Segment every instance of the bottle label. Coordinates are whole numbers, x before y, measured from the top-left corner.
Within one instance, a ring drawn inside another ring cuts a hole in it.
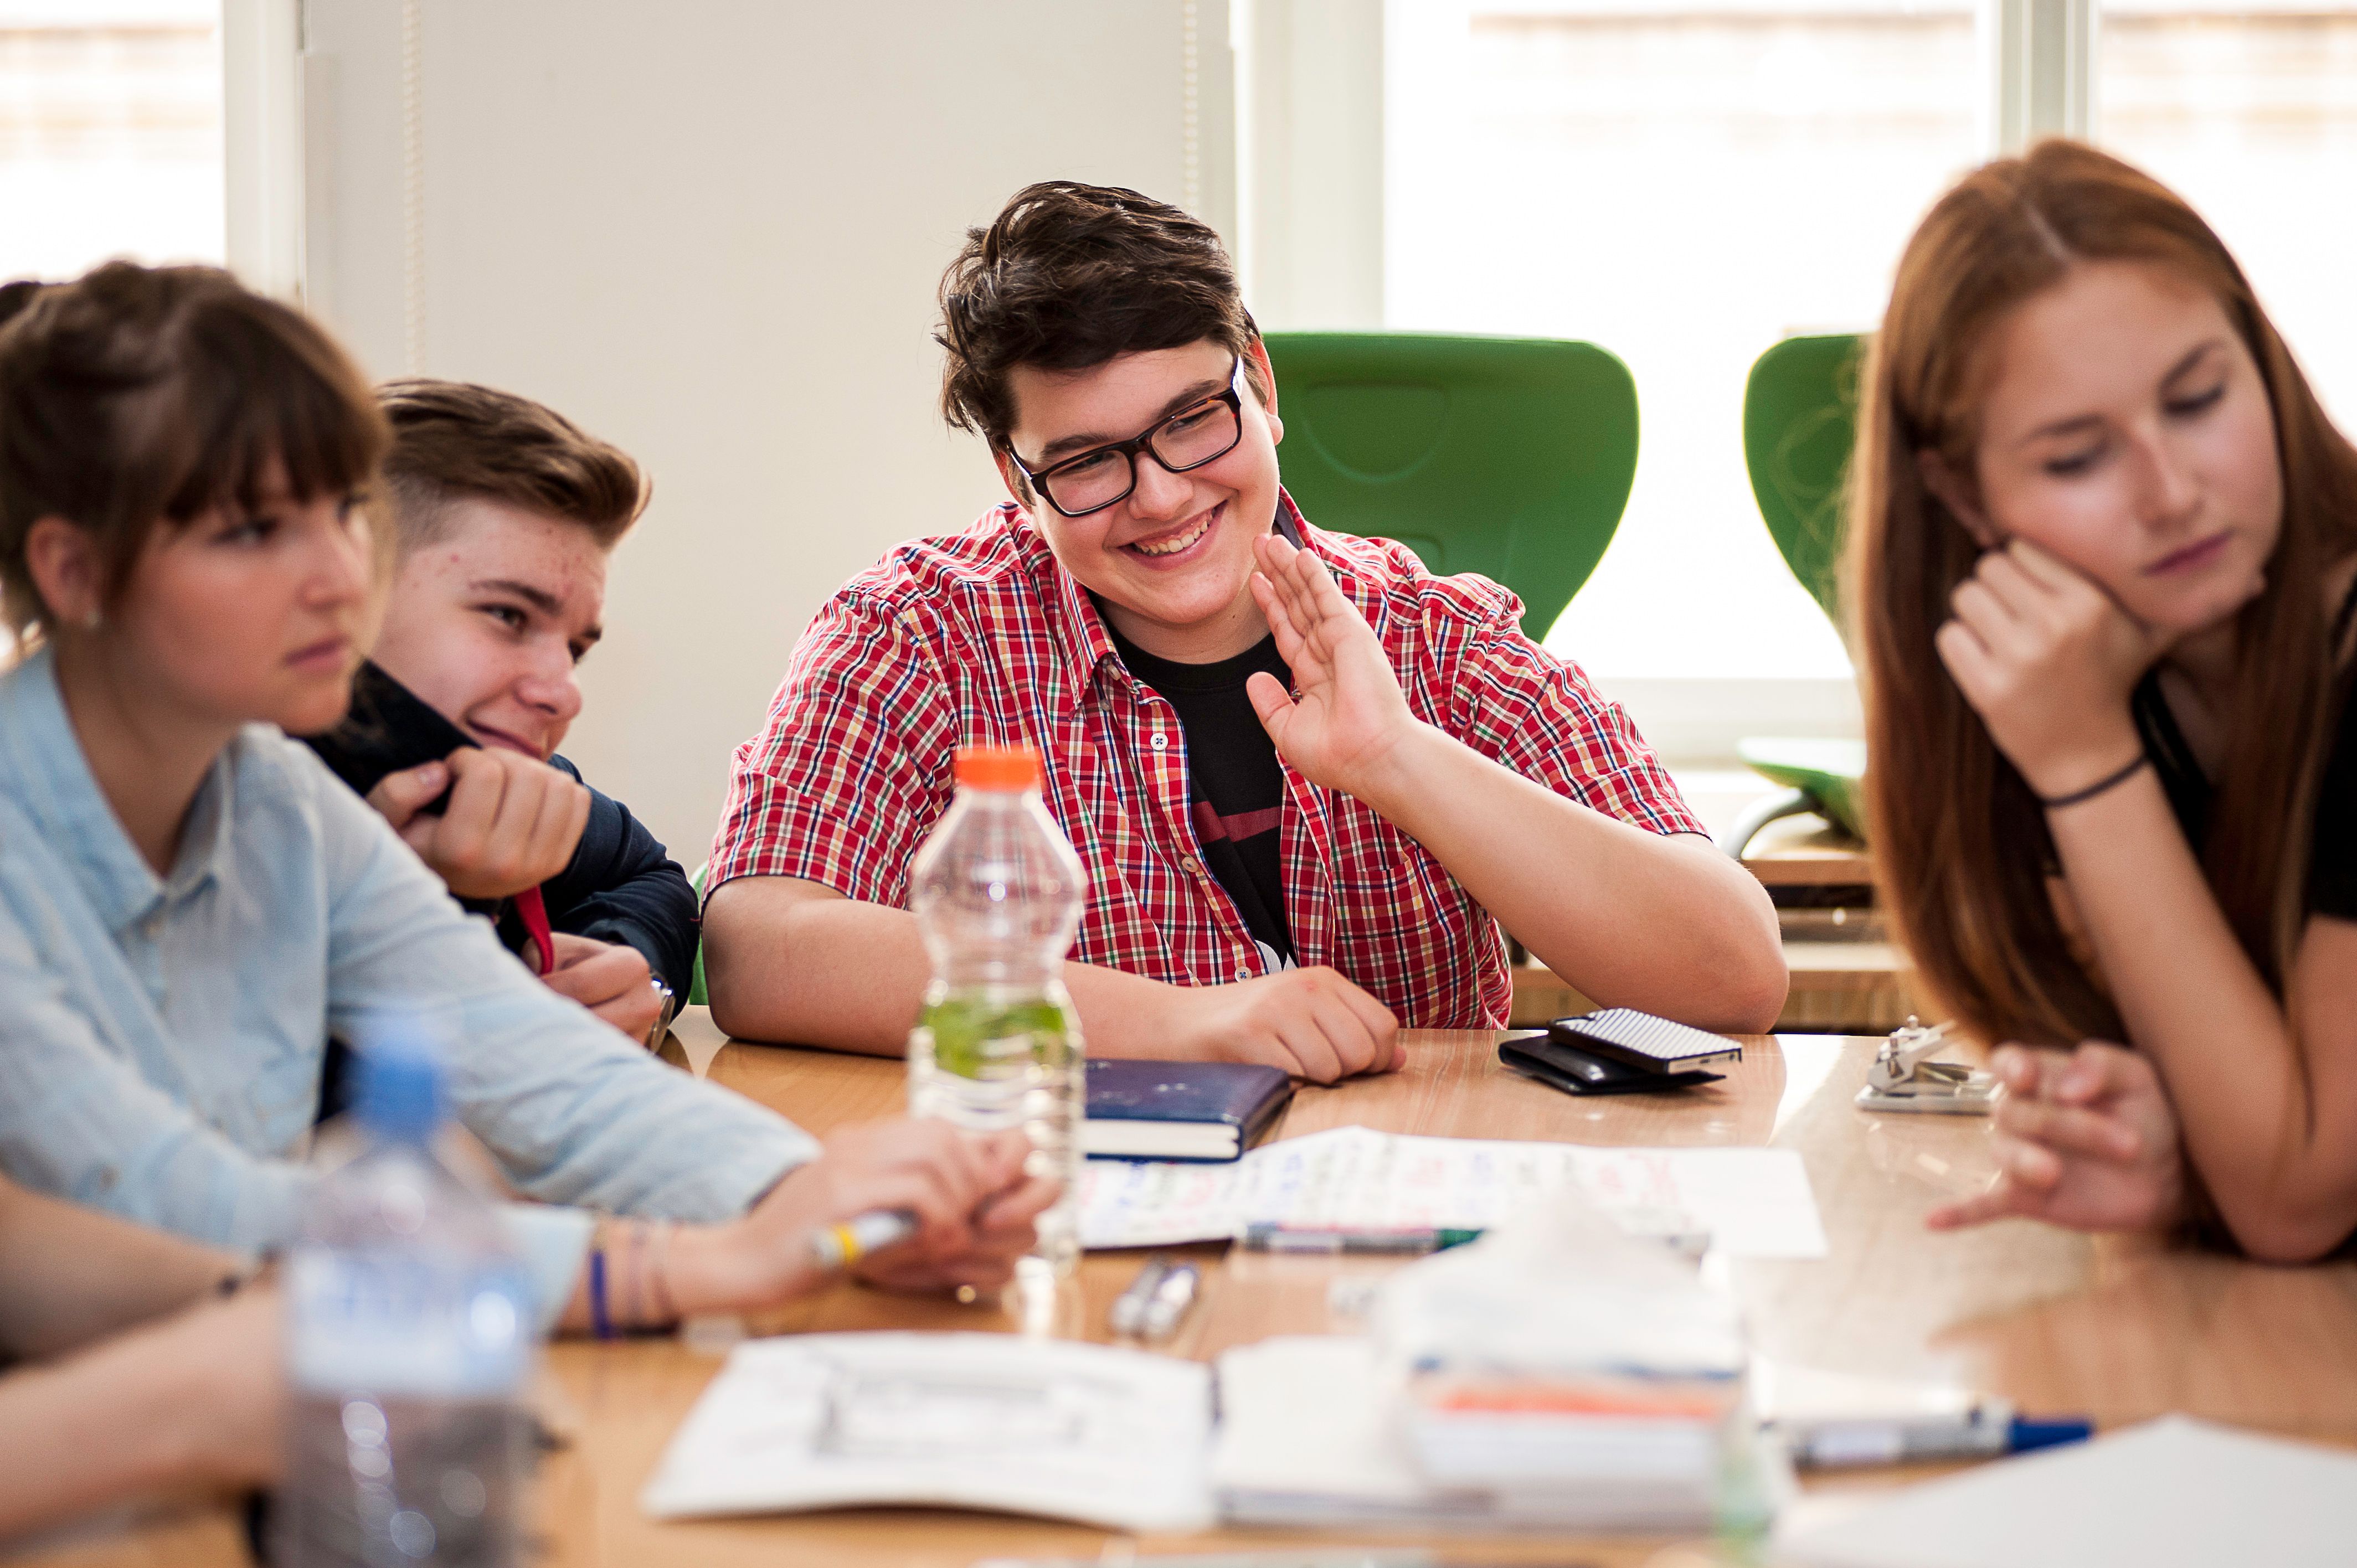
[[[522,1388],[535,1336],[530,1280],[515,1261],[382,1249],[337,1249],[307,1244],[290,1253],[287,1271],[289,1366],[296,1388],[315,1395],[365,1391],[380,1395],[469,1399],[507,1397]]]

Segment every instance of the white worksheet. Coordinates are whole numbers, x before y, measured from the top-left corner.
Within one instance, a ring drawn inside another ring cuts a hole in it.
[[[1826,1242],[1804,1166],[1794,1151],[1765,1148],[1620,1148],[1551,1143],[1453,1139],[1385,1133],[1351,1126],[1266,1144],[1227,1165],[1091,1160],[1080,1193],[1082,1245],[1098,1250],[1232,1239],[1255,1222],[1335,1229],[1490,1228],[1521,1207],[1575,1193],[1633,1232],[1657,1234],[1701,1229],[1716,1251],[1738,1259],[1823,1257]]]
[[[1204,1470],[1212,1421],[1211,1369],[1200,1364],[1133,1349],[996,1333],[878,1332],[789,1335],[739,1344],[678,1430],[640,1498],[649,1514],[666,1519],[881,1505],[959,1507],[1068,1519],[1118,1530],[1186,1531],[1211,1522]]]

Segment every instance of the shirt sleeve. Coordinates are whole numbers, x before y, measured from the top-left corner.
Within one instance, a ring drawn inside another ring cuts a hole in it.
[[[896,907],[904,905],[908,864],[949,800],[956,724],[951,701],[929,652],[913,631],[882,602],[845,593],[824,606],[801,638],[763,731],[737,749],[733,760],[729,792],[712,852],[705,894],[741,876],[785,876],[817,882],[854,899]]]
[[[649,830],[620,802],[593,789],[588,821],[571,864],[542,888],[547,911],[554,930],[638,949],[655,976],[683,999],[689,985],[698,938],[699,915],[696,897],[684,871]],[[551,762],[577,780],[581,776],[569,761],[559,756]]]
[[[225,1248],[248,1251],[285,1244],[299,1233],[304,1202],[321,1174],[310,1165],[249,1153],[197,1117],[101,1045],[84,1015],[68,1003],[63,983],[42,965],[16,922],[0,919],[0,1167],[23,1187]],[[504,1204],[500,1215],[533,1282],[544,1326],[553,1323],[569,1298],[587,1244],[591,1217],[577,1210]]]
[[[422,1029],[444,1046],[453,1114],[495,1155],[518,1189],[541,1201],[693,1221],[714,1221],[738,1215],[791,1167],[815,1155],[815,1142],[770,1110],[668,1066],[522,970],[480,923],[457,909],[437,880],[378,815],[317,768],[317,800],[328,907],[328,1028],[361,1047],[386,1028]]]
[[[1687,807],[1669,774],[1623,709],[1599,696],[1578,666],[1561,659],[1523,634],[1515,619],[1520,607],[1509,597],[1505,612],[1483,620],[1468,643],[1450,686],[1449,729],[1453,735],[1493,760],[1603,814],[1660,834],[1707,832]]]

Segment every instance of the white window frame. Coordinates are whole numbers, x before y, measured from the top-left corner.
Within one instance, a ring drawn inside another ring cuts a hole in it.
[[[301,0],[221,0],[227,264],[249,287],[299,305],[303,296],[304,189]]]
[[[1237,65],[1240,265],[1257,319],[1267,329],[1377,329],[1383,326],[1384,160],[1403,155],[1384,104],[1403,102],[1387,76],[1386,59],[1416,58],[1415,34],[1470,9],[1470,0],[1237,0],[1232,13]],[[2092,134],[2095,0],[1980,0],[1984,92],[1983,140],[1991,156],[2018,151],[2044,134]],[[1729,677],[1611,680],[1607,693],[1630,707],[1654,746],[1674,762],[1697,766],[1731,760],[1738,739],[1754,736],[1857,736],[1863,720],[1852,680]]]

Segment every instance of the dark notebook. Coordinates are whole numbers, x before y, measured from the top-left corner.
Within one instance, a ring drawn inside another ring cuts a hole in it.
[[[1096,1157],[1212,1162],[1232,1161],[1271,1128],[1293,1095],[1292,1080],[1283,1070],[1256,1063],[1092,1059],[1088,1062],[1084,1153]]]

